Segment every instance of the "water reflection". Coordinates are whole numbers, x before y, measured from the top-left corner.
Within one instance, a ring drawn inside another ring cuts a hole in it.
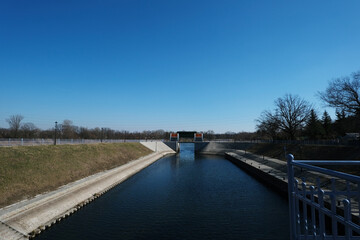
[[[179,240],[186,239],[190,240],[207,239],[245,239],[249,240],[262,239],[270,239],[283,240],[288,239],[288,209],[286,199],[282,198],[223,158],[218,156],[195,156],[192,144],[183,144],[180,154],[169,156],[162,159],[130,178],[72,216],[39,235],[38,239],[65,240],[82,239],[93,240],[110,239]]]
[[[195,160],[195,150],[194,152],[195,144],[193,143],[181,143],[180,146],[180,152],[178,158],[182,160],[182,161],[186,161]]]
[[[180,146],[180,153],[175,156],[175,160],[176,161],[172,162],[172,167],[177,168],[178,168],[185,165],[190,165],[194,164],[195,158],[195,153],[194,148],[195,150],[195,144],[193,143],[181,143]]]

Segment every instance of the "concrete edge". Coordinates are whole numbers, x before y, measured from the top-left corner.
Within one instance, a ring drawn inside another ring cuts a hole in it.
[[[225,152],[225,158],[233,163],[240,168],[256,178],[266,185],[270,186],[273,189],[278,192],[282,195],[288,197],[288,180],[287,173],[283,172],[251,159],[245,157],[237,154],[241,152],[236,151],[234,152]],[[344,216],[344,210],[342,206],[336,206],[336,212],[340,215]],[[353,213],[351,215],[353,222],[359,222],[360,216]],[[331,209],[331,203],[329,199],[325,199],[324,202],[325,207]],[[277,159],[271,158],[266,158],[268,159],[278,161],[287,165],[282,161]],[[250,154],[254,156],[257,154]],[[317,201],[317,197],[315,197],[316,202]]]
[[[79,180],[71,184],[67,187],[62,187],[56,191],[36,196],[36,200],[32,199],[14,204],[4,208],[0,209],[0,222],[10,230],[6,232],[0,232],[0,240],[17,239],[25,239],[33,237],[52,225],[71,215],[79,209],[97,198],[109,190],[127,179],[166,155],[175,153],[171,150],[158,152],[153,153],[113,169],[87,177],[83,181]],[[17,238],[20,233],[22,238]]]
[[[200,155],[214,155],[221,156],[225,156],[225,151],[217,151],[219,152],[213,151],[205,151],[207,152],[203,151],[205,152],[198,152],[195,154]]]
[[[225,152],[225,158],[233,163],[248,173],[252,175],[260,180],[265,184],[270,186],[283,195],[287,195],[288,190],[286,173],[283,173],[275,169],[263,164],[261,164],[256,161],[249,159],[243,157],[233,152]]]

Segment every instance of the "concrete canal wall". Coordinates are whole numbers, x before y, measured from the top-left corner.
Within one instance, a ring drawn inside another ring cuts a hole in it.
[[[168,142],[165,142],[163,143],[174,151],[177,152],[179,151],[179,142],[173,141],[166,141]]]
[[[257,155],[244,152],[249,148],[256,143],[246,142],[195,142],[194,151],[198,154],[204,154],[219,155],[223,156],[227,159],[247,172],[261,180],[266,184],[272,186],[276,190],[283,194],[287,194],[287,183],[286,162],[276,159],[266,157],[262,159]],[[165,144],[174,150],[177,150],[179,146],[177,142],[165,142]]]
[[[0,209],[0,240],[13,240],[26,239],[41,232],[48,227],[73,213],[83,206],[92,201],[110,189],[153,163],[167,154],[175,154],[180,145],[176,142],[142,142],[142,144],[154,152],[148,156],[138,159],[116,168],[90,176],[62,187],[55,191],[37,196],[35,198],[17,203],[7,207]],[[279,192],[283,194],[287,194],[287,167],[286,162],[277,159],[259,156],[245,151],[254,143],[242,142],[197,142],[195,145],[195,152],[199,154],[214,154],[223,155],[227,159],[244,170]],[[300,178],[305,178],[311,181],[320,176],[304,171],[299,171],[295,174]]]
[[[227,152],[237,150],[245,150],[247,149],[255,143],[245,142],[198,142],[196,143],[195,144],[195,152],[199,154],[218,154],[223,155]]]
[[[253,154],[240,150],[236,150],[234,151],[225,153],[225,158],[227,159],[264,183],[280,193],[285,196],[288,192],[287,163],[278,159],[270,158]],[[306,171],[298,168],[294,169],[295,178],[301,182],[301,179],[306,181],[307,186],[316,186],[317,179],[321,179],[321,189],[332,189],[332,184],[331,177],[318,172]],[[355,203],[352,207],[352,217],[354,222],[359,222],[359,206]],[[336,181],[335,186],[338,192],[346,192],[348,187],[346,183],[342,181]],[[341,201],[337,201],[336,212],[342,216],[344,213],[344,207]],[[331,200],[329,195],[324,195],[324,205],[329,209],[331,209]]]
[[[153,150],[157,151],[149,155],[133,161],[119,167],[93,175],[62,187],[55,191],[37,196],[35,198],[17,203],[0,209],[0,240],[13,240],[26,239],[41,232],[41,231],[73,213],[83,206],[92,201],[112,188],[153,163],[164,156],[175,152],[161,142],[147,142],[142,144]]]
[[[231,161],[235,164],[266,183],[273,186],[276,190],[287,193],[287,162],[273,158],[266,157],[239,150],[234,151],[225,153],[225,158]],[[320,177],[322,184],[322,188],[331,189],[331,178],[327,175],[322,174],[317,172],[307,171],[296,168],[294,170],[295,177],[299,180],[305,178],[308,185],[316,185],[316,179]],[[336,182],[336,188],[341,191],[346,191],[346,184],[342,184],[342,182]]]
[[[245,142],[194,142],[194,147],[195,153],[202,154],[215,154],[224,155],[225,153],[226,152],[236,150],[245,150],[247,149],[255,143]],[[163,143],[173,150],[177,152],[179,151],[180,146],[179,142],[172,141],[168,141]]]
[[[287,182],[286,163],[282,161],[275,159],[270,158],[262,159],[258,156],[251,154],[245,154],[245,152],[240,150],[230,152],[226,152],[224,157],[245,171],[254,176],[260,180],[267,185],[271,187],[282,194],[287,194]]]

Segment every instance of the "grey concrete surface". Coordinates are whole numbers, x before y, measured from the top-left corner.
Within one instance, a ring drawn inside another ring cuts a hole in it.
[[[143,145],[151,150],[155,152],[168,152],[166,151],[172,152],[176,152],[176,150],[169,146],[166,142],[156,141],[142,141],[144,142],[139,142]]]
[[[173,141],[167,141],[163,143],[166,145],[173,150],[173,151],[178,152],[179,148],[179,142]]]
[[[255,143],[247,142],[196,142],[195,145],[195,152],[201,154],[220,154],[222,155],[226,152],[237,150],[245,150],[247,149]]]
[[[236,150],[234,151],[225,153],[225,157],[232,162],[248,172],[264,181],[269,185],[270,185],[275,189],[283,193],[283,194],[287,194],[287,180],[286,163],[280,160],[271,158],[262,158],[259,156],[252,154],[246,153],[242,150]]]
[[[26,200],[0,209],[0,240],[26,239],[39,233],[46,228],[77,211],[78,209],[92,201],[113,187],[135,174],[164,156],[175,152],[161,142],[143,144],[151,149],[153,148],[158,151],[151,154],[116,168],[93,175],[62,187],[55,191],[39,195],[32,199]]]

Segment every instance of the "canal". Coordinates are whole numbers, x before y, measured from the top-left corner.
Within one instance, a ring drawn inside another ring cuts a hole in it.
[[[36,239],[60,239],[64,240],[93,239],[181,239],[245,239],[249,240],[272,239],[289,239],[288,208],[286,199],[262,184],[222,157],[205,155],[195,155],[193,151],[193,144],[182,144],[180,154],[164,157],[139,173],[130,178],[90,204],[81,209],[73,215],[40,234]]]

